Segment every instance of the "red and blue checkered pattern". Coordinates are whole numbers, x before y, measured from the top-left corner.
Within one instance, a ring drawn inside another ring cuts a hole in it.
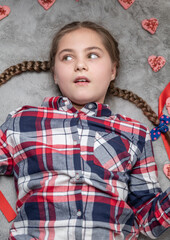
[[[10,231],[10,239],[21,240],[44,239],[48,240],[53,239],[86,240],[137,239],[140,231],[152,238],[159,235],[170,226],[169,199],[169,191],[162,193],[157,180],[157,169],[154,159],[149,130],[135,120],[119,115],[112,115],[107,105],[96,103],[89,103],[78,112],[67,98],[58,97],[46,98],[41,107],[26,106],[11,113],[0,129],[0,175],[14,175],[17,197],[17,214]]]

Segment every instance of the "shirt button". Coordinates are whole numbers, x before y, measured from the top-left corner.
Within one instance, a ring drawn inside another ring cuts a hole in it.
[[[88,109],[95,109],[96,108],[96,104],[94,103],[89,103],[88,105]]]
[[[80,178],[80,177],[79,173],[76,173],[75,178],[77,180],[81,179]]]
[[[98,141],[101,137],[99,133],[97,132],[96,131],[96,136],[95,136]]]
[[[80,210],[77,212],[77,216],[80,217],[82,214]]]

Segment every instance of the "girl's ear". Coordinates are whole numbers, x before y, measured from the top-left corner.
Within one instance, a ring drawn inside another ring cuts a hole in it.
[[[114,63],[112,67],[111,80],[111,81],[115,79],[117,70],[116,69],[116,65],[118,64]]]

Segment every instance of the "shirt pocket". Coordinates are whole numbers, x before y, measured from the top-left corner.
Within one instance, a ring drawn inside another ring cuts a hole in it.
[[[119,172],[125,172],[131,169],[131,156],[128,151],[129,145],[128,139],[124,139],[119,135],[113,132],[109,133],[105,132],[96,132],[95,134],[94,147],[94,164],[95,164],[110,171]]]

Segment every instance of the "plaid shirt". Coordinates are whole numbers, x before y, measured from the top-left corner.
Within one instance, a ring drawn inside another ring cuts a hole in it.
[[[162,194],[157,179],[157,170],[153,155],[149,131],[138,122],[120,115],[112,115],[107,105],[96,103],[89,103],[78,112],[67,98],[58,97],[46,98],[41,107],[26,106],[10,114],[0,129],[0,175],[14,175],[17,194],[17,214],[10,231],[10,239],[25,240],[39,239],[44,240],[90,240],[137,239],[140,231],[152,238],[161,234],[169,225],[170,216],[169,209],[170,202],[168,190]]]

